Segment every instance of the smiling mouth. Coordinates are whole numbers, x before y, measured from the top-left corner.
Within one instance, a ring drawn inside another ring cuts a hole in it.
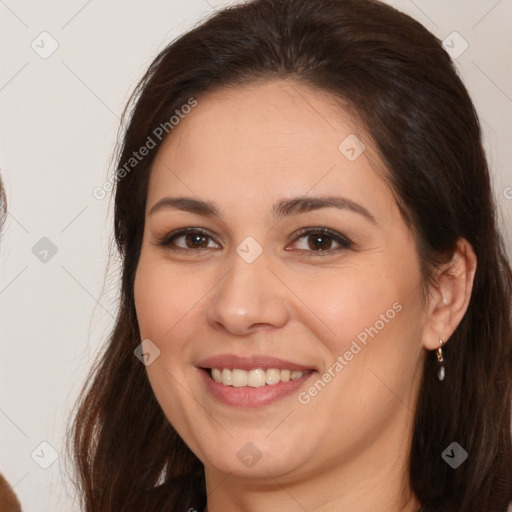
[[[305,375],[313,370],[305,370],[307,371],[272,368],[265,369],[263,368],[257,368],[249,370],[240,369],[236,368],[232,369],[226,368],[212,368],[210,369],[205,369],[213,381],[220,384],[237,388],[244,387],[250,387],[254,388],[266,386],[270,386],[300,379]]]

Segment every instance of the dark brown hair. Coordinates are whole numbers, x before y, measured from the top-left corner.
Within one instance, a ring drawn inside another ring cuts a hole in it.
[[[258,0],[217,12],[211,18],[173,42],[157,56],[134,93],[118,160],[120,169],[156,129],[188,101],[220,87],[233,87],[263,79],[295,80],[339,99],[363,124],[389,174],[389,182],[406,219],[416,238],[425,278],[429,279],[441,262],[449,260],[458,240],[464,237],[472,246],[479,261],[468,311],[444,348],[447,379],[439,383],[433,351],[427,354],[417,408],[409,463],[411,487],[422,504],[422,511],[504,512],[512,498],[511,396],[512,376],[511,271],[497,226],[489,173],[482,145],[480,125],[470,98],[441,42],[417,22],[387,5],[371,0]],[[134,278],[141,248],[148,180],[151,167],[161,141],[133,170],[118,175],[115,198],[115,237],[123,264],[121,297],[117,323],[104,352],[93,369],[77,409],[71,437],[86,512],[114,512],[130,510],[185,510],[194,503],[205,504],[203,465],[181,440],[162,412],[149,384],[144,367],[133,354],[140,340],[134,304]],[[453,470],[440,455],[455,440],[470,454],[467,461]]]

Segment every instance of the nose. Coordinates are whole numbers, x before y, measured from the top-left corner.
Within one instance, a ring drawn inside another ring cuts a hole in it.
[[[207,319],[209,324],[216,329],[235,335],[245,335],[260,330],[279,328],[285,325],[289,318],[289,305],[286,295],[286,288],[283,284],[268,267],[268,262],[263,253],[255,262],[248,263],[237,254],[234,253],[232,266],[225,276],[212,292],[207,310]]]

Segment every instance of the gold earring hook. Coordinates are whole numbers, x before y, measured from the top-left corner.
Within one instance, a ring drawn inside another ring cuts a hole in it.
[[[443,362],[444,361],[443,359],[442,346],[444,342],[440,339],[440,341],[441,347],[436,350],[437,356],[437,358],[439,362]]]

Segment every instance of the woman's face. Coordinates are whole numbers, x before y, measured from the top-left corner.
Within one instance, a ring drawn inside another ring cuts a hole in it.
[[[279,477],[284,482],[368,464],[387,465],[403,460],[406,453],[424,353],[422,349],[425,321],[415,240],[403,220],[389,187],[369,163],[378,161],[363,130],[327,96],[295,82],[273,81],[213,93],[197,99],[197,105],[177,124],[156,157],[149,184],[143,244],[135,282],[135,300],[141,338],[150,357],[147,371],[154,393],[169,421],[210,472],[230,473],[234,477]]]

